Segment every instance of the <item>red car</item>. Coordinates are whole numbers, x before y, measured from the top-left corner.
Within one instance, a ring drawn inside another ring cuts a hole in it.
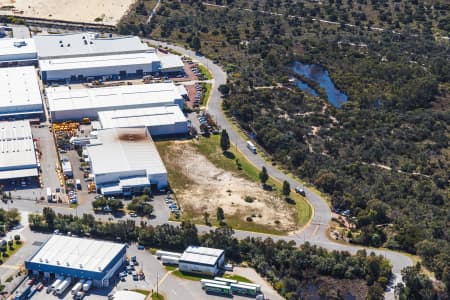
[[[27,285],[33,285],[34,281],[34,279],[30,279],[29,281],[28,279]]]
[[[37,291],[41,291],[44,287],[44,284],[40,283],[37,287],[37,289],[36,287]]]

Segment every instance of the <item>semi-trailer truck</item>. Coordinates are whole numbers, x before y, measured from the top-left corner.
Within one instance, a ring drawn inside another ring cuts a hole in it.
[[[56,289],[56,295],[60,295],[64,293],[67,288],[69,287],[72,282],[72,279],[69,277],[67,277]]]
[[[84,281],[82,278],[80,281],[75,284],[71,291],[72,294],[74,295],[82,289]]]
[[[92,280],[88,280],[87,282],[83,284],[83,291],[86,292],[91,288],[92,284]]]

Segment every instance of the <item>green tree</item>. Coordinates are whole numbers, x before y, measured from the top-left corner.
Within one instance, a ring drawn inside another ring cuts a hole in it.
[[[263,166],[260,173],[259,174],[259,178],[262,184],[265,186],[267,181],[269,177],[267,171],[267,169]]]
[[[203,216],[205,224],[209,226],[210,225],[209,218],[209,214],[206,210],[203,214]]]
[[[220,207],[218,207],[217,210],[216,214],[217,218],[217,220],[220,222],[218,223],[222,223],[225,218],[224,212],[222,208]]]
[[[230,140],[227,132],[224,128],[221,133],[220,141],[220,145],[222,149],[223,152],[226,152],[230,147]]]
[[[282,192],[285,197],[288,198],[290,194],[291,190],[289,182],[285,180],[284,182],[283,180]]]
[[[55,213],[54,212],[50,207],[44,207],[43,212],[44,218],[46,222],[47,226],[49,230],[53,230],[54,228]]]
[[[193,37],[190,45],[195,51],[195,52],[199,52],[199,51],[201,47],[201,43],[200,39],[197,35]]]

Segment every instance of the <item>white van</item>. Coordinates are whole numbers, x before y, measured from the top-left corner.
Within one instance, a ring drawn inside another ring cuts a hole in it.
[[[252,150],[252,153],[256,154],[256,148],[254,144],[250,141],[247,141],[247,147],[251,152]]]

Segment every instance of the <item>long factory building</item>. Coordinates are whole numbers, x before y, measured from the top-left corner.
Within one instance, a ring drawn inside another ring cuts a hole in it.
[[[27,121],[13,121],[11,122],[0,122],[0,181],[5,180],[9,180],[30,178],[38,176],[38,160],[31,131],[30,123]]]
[[[95,287],[107,287],[114,283],[114,276],[120,269],[126,258],[126,245],[117,243],[58,235],[53,235],[48,241],[44,243],[38,251],[25,261],[25,268],[34,274],[39,275],[49,278],[60,276],[70,277],[73,279],[79,279],[92,280]]]
[[[24,67],[0,68],[0,119],[22,118],[29,117],[36,117],[41,115],[43,111],[42,99],[38,81],[37,73],[34,67],[30,66],[26,66]]]
[[[181,94],[180,89],[171,82],[161,83],[132,85],[96,88],[81,88],[77,89],[66,86],[54,87],[50,87],[45,90],[48,101],[51,118],[53,122],[69,120],[79,120],[86,118],[97,119],[99,111],[140,108],[144,108],[160,106],[168,106],[176,104],[182,110],[184,103],[184,95]]]

